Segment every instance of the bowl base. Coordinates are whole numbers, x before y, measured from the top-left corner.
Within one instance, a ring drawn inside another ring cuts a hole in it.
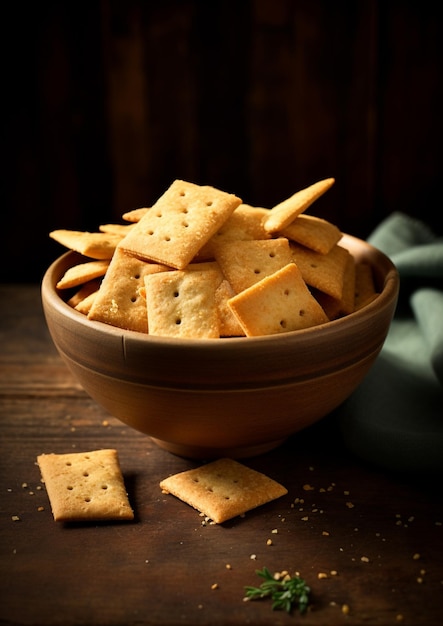
[[[152,441],[161,448],[171,453],[181,457],[204,460],[211,460],[228,457],[234,459],[246,458],[261,455],[281,445],[287,439],[285,438],[251,446],[245,446],[221,448],[188,445],[184,444],[178,444],[151,437]]]

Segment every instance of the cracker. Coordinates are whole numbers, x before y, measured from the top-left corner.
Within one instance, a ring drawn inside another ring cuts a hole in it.
[[[176,180],[122,241],[121,246],[126,250],[143,259],[167,265],[176,269],[184,269],[200,249],[221,226],[241,202],[238,197],[208,186],[200,186],[180,180]]]
[[[92,292],[79,302],[74,307],[77,311],[87,316],[91,309],[95,300],[98,291],[98,287],[94,292]]]
[[[228,242],[217,244],[215,252],[215,257],[225,277],[229,282],[236,293],[240,292],[280,269],[292,261],[292,256],[288,240],[284,238],[277,239]]]
[[[75,308],[81,304],[85,299],[90,297],[92,293],[93,294],[97,292],[100,286],[101,280],[99,279],[93,279],[84,284],[67,300],[67,304],[73,308]]]
[[[50,231],[49,236],[56,241],[67,248],[75,251],[87,257],[99,260],[107,259],[111,259],[116,247],[122,238],[121,235],[109,233],[94,233],[62,229]]]
[[[50,502],[53,515],[55,521],[73,521],[132,520],[134,516],[125,488],[117,453],[113,448],[86,452],[59,454],[43,454],[38,456],[37,460]]]
[[[374,280],[372,269],[369,263],[361,262],[356,264],[355,289],[355,309],[358,310],[373,300],[378,295]]]
[[[327,254],[335,244],[339,242],[342,237],[342,233],[338,227],[326,220],[314,216],[301,214],[295,220],[280,232],[281,235],[321,254]]]
[[[99,231],[104,233],[108,233],[115,234],[123,238],[133,228],[135,224],[105,224],[99,226]]]
[[[329,321],[324,311],[308,289],[297,266],[291,261],[288,265],[236,295],[227,302],[238,319],[247,336],[255,336],[277,334],[302,329]]]
[[[150,208],[142,207],[125,212],[122,216],[122,219],[129,222],[134,223],[138,222],[146,213],[149,209]]]
[[[337,244],[326,254],[321,254],[292,242],[290,243],[293,259],[299,268],[305,281],[309,286],[314,287],[330,295],[338,300],[342,300],[346,266],[350,255],[349,251]]]
[[[173,495],[202,513],[216,523],[222,523],[264,504],[268,503],[288,493],[285,487],[267,476],[238,462],[228,458],[223,458],[194,469],[188,470],[171,476],[161,481],[160,486],[163,491]]]
[[[117,248],[88,315],[89,319],[103,322],[121,328],[147,333],[148,329],[146,302],[141,290],[144,286],[144,276],[151,273],[166,271],[167,267],[156,264],[148,263],[128,253],[121,249]]]
[[[322,291],[314,290],[314,294],[317,300],[324,310],[330,320],[352,313],[355,309],[355,279],[356,275],[355,266],[355,261],[353,256],[349,254],[347,261],[344,274],[342,296],[338,299]]]
[[[66,289],[76,287],[93,279],[104,276],[106,272],[110,262],[109,260],[98,260],[78,264],[69,268],[57,283],[56,287],[59,289]]]
[[[198,258],[202,258],[209,259],[214,257],[215,246],[219,243],[229,241],[239,241],[269,239],[271,235],[264,230],[264,218],[268,215],[269,210],[259,207],[254,207],[244,204],[240,204],[234,211],[221,227],[209,240],[198,253]]]
[[[215,294],[215,301],[217,306],[219,321],[219,331],[220,337],[225,337],[246,336],[243,329],[229,306],[228,301],[236,294],[228,281],[224,279],[217,288]]]
[[[219,321],[217,307],[215,299],[215,292],[220,282],[220,271],[208,269],[192,269],[190,270],[174,270],[145,277],[145,285],[149,334],[155,335],[188,338],[219,338]]]
[[[269,211],[269,214],[264,223],[264,227],[268,233],[276,233],[287,227],[296,217],[302,213],[327,191],[331,188],[335,181],[335,178],[329,178],[317,182],[310,186],[297,192],[289,198],[275,206]]]

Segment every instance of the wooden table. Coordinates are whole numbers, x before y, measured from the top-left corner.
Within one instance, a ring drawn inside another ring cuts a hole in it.
[[[1,534],[0,539],[0,623],[31,625],[209,625],[350,624],[434,626],[443,623],[443,506],[440,485],[428,477],[394,476],[353,458],[341,443],[334,415],[291,439],[280,448],[244,463],[281,481],[290,491],[287,496],[222,525],[206,524],[197,511],[159,489],[159,481],[167,475],[196,466],[198,462],[177,457],[156,447],[148,437],[130,429],[98,407],[74,380],[55,351],[41,312],[39,286],[1,286],[0,347],[1,438],[0,461]],[[85,451],[111,446],[118,450],[125,482],[137,518],[131,523],[60,524],[54,521],[36,461],[38,453]],[[298,571],[311,587],[312,605],[304,616],[271,610],[270,601],[243,602],[244,586],[261,583],[254,571],[265,566],[272,571]]]

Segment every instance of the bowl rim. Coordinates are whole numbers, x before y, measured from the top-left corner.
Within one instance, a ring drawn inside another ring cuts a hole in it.
[[[60,267],[68,268],[72,266],[71,259],[75,259],[82,263],[86,257],[72,250],[67,251],[55,259],[44,273],[41,284],[41,295],[44,311],[50,306],[61,315],[71,319],[75,323],[86,327],[90,331],[94,328],[97,332],[118,337],[124,337],[148,344],[175,346],[184,348],[203,349],[226,346],[232,347],[245,345],[256,346],[269,343],[274,344],[278,341],[286,341],[290,338],[308,338],[323,333],[339,331],[342,327],[347,325],[350,319],[356,320],[363,320],[371,317],[374,312],[392,306],[392,302],[397,300],[399,289],[399,273],[392,260],[383,252],[368,242],[351,235],[344,233],[340,243],[353,254],[357,248],[361,255],[368,257],[376,256],[379,262],[384,267],[384,282],[377,297],[361,308],[345,316],[314,326],[302,329],[275,334],[253,337],[223,337],[215,339],[197,338],[165,337],[143,333],[110,325],[103,322],[88,319],[86,315],[69,306],[62,296],[62,290],[57,290],[56,284],[61,277]]]

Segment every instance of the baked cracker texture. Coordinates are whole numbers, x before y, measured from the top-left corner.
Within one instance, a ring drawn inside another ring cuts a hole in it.
[[[216,523],[222,523],[230,519],[287,494],[287,488],[265,475],[242,464],[230,458],[222,458],[199,467],[173,475],[161,481],[160,486],[163,492],[171,494],[199,511]]]
[[[132,520],[135,516],[130,505],[119,463],[117,451],[113,449],[103,449],[87,452],[60,454],[43,454],[38,456],[37,460],[50,502],[54,520],[65,522],[92,521]]]

